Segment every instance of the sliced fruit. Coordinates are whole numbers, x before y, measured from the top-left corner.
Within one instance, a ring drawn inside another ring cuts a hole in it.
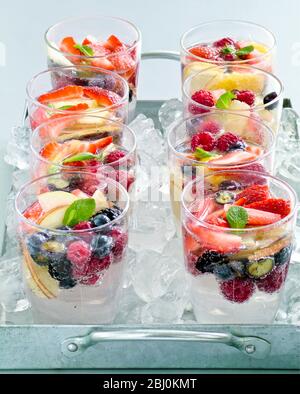
[[[248,216],[248,226],[262,226],[272,224],[277,222],[281,219],[281,215],[272,213],[250,208],[245,208],[247,212]]]
[[[40,96],[39,96],[38,100],[39,102],[44,104],[53,102],[57,101],[61,101],[71,99],[77,99],[83,97],[83,87],[75,85],[69,85],[64,87],[63,87],[53,91],[51,91]]]
[[[244,151],[237,150],[237,151],[230,152],[224,155],[223,157],[211,160],[210,159],[210,163],[220,166],[236,165],[245,163],[254,160],[257,156],[252,153],[251,153]]]
[[[109,208],[109,204],[106,197],[105,196],[101,191],[97,189],[94,193],[92,197],[95,200],[96,204],[96,212],[98,212],[104,209],[105,209]]]
[[[103,56],[104,57],[96,57],[91,59],[91,65],[95,67],[101,68],[112,71],[114,70],[114,66],[110,60]]]
[[[76,189],[71,192],[74,196],[75,196],[80,199],[89,198],[90,198],[90,196],[79,189]]]
[[[50,42],[50,45],[47,46],[47,53],[49,58],[54,64],[58,64],[62,66],[71,66],[74,64],[69,60],[73,60],[69,58],[68,58],[61,52],[59,47],[58,46],[55,42]],[[79,60],[74,58],[74,63],[75,63]]]
[[[65,206],[59,207],[53,209],[53,210],[47,212],[44,216],[38,223],[39,225],[49,229],[55,229],[60,227],[63,226],[63,221],[65,213],[69,207],[69,205]]]
[[[41,149],[40,154],[40,155],[46,159],[48,159],[52,158],[55,154],[60,148],[60,145],[57,143],[53,141],[52,141],[48,143]]]
[[[44,214],[44,213],[40,204],[37,200],[35,203],[34,203],[29,207],[26,210],[23,214],[24,217],[34,222],[37,222]]]
[[[120,102],[120,96],[117,94],[111,91],[97,87],[85,87],[84,90],[84,95],[94,100],[99,104],[97,105],[106,106],[110,106],[116,104]]]
[[[66,37],[61,41],[60,46],[60,50],[65,53],[67,54],[71,54],[75,55],[80,56],[82,55],[80,51],[74,47],[77,44],[73,37],[69,37],[71,36],[67,37]]]
[[[249,263],[247,263],[246,268],[247,273],[251,278],[258,279],[263,277],[270,273],[273,269],[275,264],[274,262],[274,258],[272,257],[269,257],[253,261],[249,261]]]
[[[114,35],[111,35],[104,44],[105,47],[112,51],[114,51],[121,48],[126,48],[124,44]]]
[[[44,212],[47,213],[55,208],[70,205],[79,198],[74,195],[74,194],[62,191],[53,191],[51,192],[47,192],[39,195],[38,197],[38,201]]]
[[[258,157],[262,155],[264,151],[263,148],[256,146],[247,146],[246,149],[246,151],[255,155]]]
[[[65,110],[71,109],[79,105],[84,105],[88,107],[86,108],[94,109],[98,107],[97,102],[94,100],[88,98],[82,97],[81,98],[71,99],[69,99],[65,101],[56,101],[50,104],[55,109],[62,109],[66,108]],[[51,115],[51,108],[49,108],[49,112]]]
[[[245,189],[236,196],[236,200],[242,199],[243,198],[244,199],[243,204],[239,205],[244,205],[249,204],[267,199],[269,196],[269,189],[267,185],[253,185]]]
[[[236,89],[239,90],[248,90],[252,91],[256,93],[260,93],[263,91],[265,80],[265,76],[257,74],[248,72],[232,72],[234,73],[229,73],[225,75],[223,79],[214,83],[210,87],[211,90],[221,89],[225,89],[227,91],[231,91]]]
[[[290,201],[289,201],[282,199],[270,198],[272,199],[265,199],[261,201],[251,203],[251,204],[247,205],[248,208],[257,209],[265,212],[269,212],[280,215],[283,218],[287,216],[291,211]]]

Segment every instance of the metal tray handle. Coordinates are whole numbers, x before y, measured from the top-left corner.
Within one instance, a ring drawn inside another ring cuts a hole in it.
[[[142,60],[155,59],[164,59],[169,60],[180,61],[180,54],[179,52],[171,51],[166,51],[161,50],[161,51],[144,52],[141,56]]]
[[[79,355],[89,348],[99,343],[106,341],[187,341],[211,343],[221,343],[233,347],[237,349],[249,357],[256,359],[263,359],[267,357],[271,349],[271,344],[264,339],[252,336],[240,336],[224,333],[203,332],[195,331],[174,330],[154,329],[143,329],[129,330],[125,329],[123,330],[93,331],[84,336],[72,337],[67,339],[62,342],[61,347],[62,353],[67,357],[74,357]]]

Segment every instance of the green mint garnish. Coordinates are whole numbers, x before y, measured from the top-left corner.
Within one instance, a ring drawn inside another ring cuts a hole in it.
[[[92,48],[87,45],[83,45],[77,44],[73,46],[75,47],[74,48],[79,50],[82,54],[89,57],[94,56],[94,52]]]
[[[83,152],[68,158],[63,161],[63,164],[65,164],[80,161],[84,161],[94,159],[96,158],[96,160],[98,156],[95,155],[91,153],[87,152]]]
[[[249,45],[251,46],[247,46],[236,51],[236,55],[239,57],[243,57],[254,51],[254,49],[255,49],[253,45]]]
[[[197,147],[194,153],[195,157],[199,160],[201,160],[211,158],[215,156],[215,155],[199,147]]]
[[[248,214],[245,208],[238,206],[233,206],[227,211],[226,218],[231,228],[240,229],[242,229],[246,227],[248,220]]]
[[[234,93],[230,92],[227,92],[220,96],[216,104],[216,108],[221,109],[227,109],[230,107],[232,100],[236,98],[236,96]]]
[[[66,211],[63,220],[63,224],[66,226],[73,227],[79,223],[85,221],[89,220],[94,214],[96,209],[96,203],[94,199],[92,198],[88,198],[84,199],[79,199],[72,203]]]
[[[220,51],[224,54],[233,54],[235,53],[235,49],[232,47],[227,46],[225,47]]]
[[[73,107],[73,105],[64,105],[66,106],[59,107],[58,110],[67,110]]]

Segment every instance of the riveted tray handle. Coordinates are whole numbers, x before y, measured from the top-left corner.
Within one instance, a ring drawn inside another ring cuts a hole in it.
[[[220,343],[237,349],[249,357],[256,359],[263,359],[267,357],[271,349],[271,344],[264,339],[252,336],[240,336],[224,333],[203,332],[195,331],[172,330],[156,329],[144,329],[128,330],[93,331],[84,336],[72,337],[67,339],[62,342],[61,347],[62,353],[67,357],[76,357],[82,353],[90,347],[102,342],[113,341],[111,342],[120,341],[181,341],[213,343]]]

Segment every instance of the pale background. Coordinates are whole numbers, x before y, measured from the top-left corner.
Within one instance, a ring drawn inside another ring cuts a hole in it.
[[[3,207],[5,192],[9,186],[10,179],[9,172],[3,161],[5,142],[9,137],[11,127],[20,122],[24,106],[26,80],[45,68],[46,62],[43,37],[46,28],[56,22],[67,17],[96,14],[116,15],[131,20],[141,29],[143,40],[143,51],[158,49],[178,50],[180,36],[187,29],[204,21],[216,19],[240,19],[252,21],[264,25],[275,33],[278,43],[278,74],[282,79],[286,88],[286,95],[292,98],[296,109],[300,109],[300,31],[299,26],[300,0],[169,0],[54,0],[49,1],[35,0],[0,0],[0,50],[6,48],[6,59],[0,58],[0,112],[1,116],[0,151],[0,207]],[[144,99],[165,98],[180,96],[179,64],[168,61],[149,61],[142,65],[140,83],[139,97]]]

